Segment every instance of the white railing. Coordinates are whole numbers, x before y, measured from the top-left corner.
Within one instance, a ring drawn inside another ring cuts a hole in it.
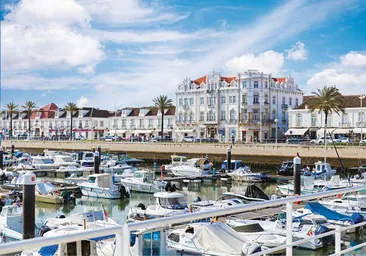
[[[293,248],[308,241],[335,234],[335,251],[334,255],[338,256],[355,250],[365,246],[366,248],[366,241],[360,244],[352,247],[341,250],[341,233],[348,230],[366,225],[366,221],[358,224],[343,227],[339,227],[335,230],[313,236],[293,242],[292,219],[293,204],[302,201],[306,201],[348,193],[355,192],[366,189],[366,186],[359,186],[350,188],[335,190],[308,195],[298,196],[275,200],[271,200],[249,204],[203,212],[182,215],[132,223],[126,223],[120,226],[91,230],[60,236],[46,238],[42,237],[10,243],[0,244],[0,254],[9,254],[18,252],[27,249],[31,249],[58,244],[60,245],[72,242],[77,242],[77,246],[81,246],[81,240],[112,235],[116,235],[116,244],[115,255],[124,256],[130,256],[130,237],[131,231],[141,230],[140,234],[160,231],[160,255],[166,254],[166,241],[165,230],[170,226],[207,218],[239,214],[245,212],[265,208],[286,205],[286,221],[287,239],[286,244],[281,246],[253,254],[252,256],[257,256],[272,253],[281,250],[286,249],[286,255],[289,256],[293,255]],[[137,240],[135,245],[138,248],[137,252],[142,252],[142,243]]]

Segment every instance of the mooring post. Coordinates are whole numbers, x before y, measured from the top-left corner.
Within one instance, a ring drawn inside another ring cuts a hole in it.
[[[101,149],[101,145],[99,145],[98,144],[97,149],[99,153],[98,164],[99,167],[98,167],[100,170],[101,159],[102,153]]]
[[[231,167],[231,147],[228,147],[227,150],[227,165],[226,169],[228,173],[229,172]]]
[[[0,169],[2,170],[4,166],[3,165],[3,149],[4,148],[0,147]]]
[[[12,142],[11,147],[11,154],[13,155],[15,151],[15,146]]]
[[[301,159],[300,157],[296,157],[293,159],[294,167],[294,171],[293,169],[294,177],[294,195],[301,195]]]
[[[99,174],[99,156],[100,158],[99,153],[99,152],[97,149],[94,153],[94,172],[95,174]]]
[[[22,179],[23,189],[23,214],[22,221],[23,235],[23,239],[29,239],[34,238],[35,234],[35,193],[36,177],[34,173],[30,171],[27,172],[27,173],[23,175],[23,181]]]

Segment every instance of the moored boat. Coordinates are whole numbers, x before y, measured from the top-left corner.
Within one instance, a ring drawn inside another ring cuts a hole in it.
[[[151,171],[147,170],[141,170],[134,172],[134,177],[121,179],[120,182],[127,188],[131,191],[141,192],[148,193],[153,193],[161,191],[163,191],[165,187],[166,183],[166,182],[158,180],[155,179],[155,173]]]
[[[119,187],[113,184],[112,175],[108,174],[93,174],[88,176],[88,180],[86,182],[82,182],[77,184],[80,188],[83,195],[93,197],[101,198],[116,199],[121,198],[121,195]]]

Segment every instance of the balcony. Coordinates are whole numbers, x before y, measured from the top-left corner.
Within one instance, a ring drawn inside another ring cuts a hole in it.
[[[228,123],[231,124],[237,124],[238,122],[238,120],[236,119],[232,119],[228,120]]]
[[[243,101],[241,104],[243,106],[247,106],[248,104],[248,103]]]
[[[253,105],[258,105],[259,107],[259,101],[253,101]]]

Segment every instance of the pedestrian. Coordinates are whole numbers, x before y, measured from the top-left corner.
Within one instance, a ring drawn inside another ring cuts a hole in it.
[[[236,144],[235,143],[235,137],[233,133],[232,138],[232,145]]]

